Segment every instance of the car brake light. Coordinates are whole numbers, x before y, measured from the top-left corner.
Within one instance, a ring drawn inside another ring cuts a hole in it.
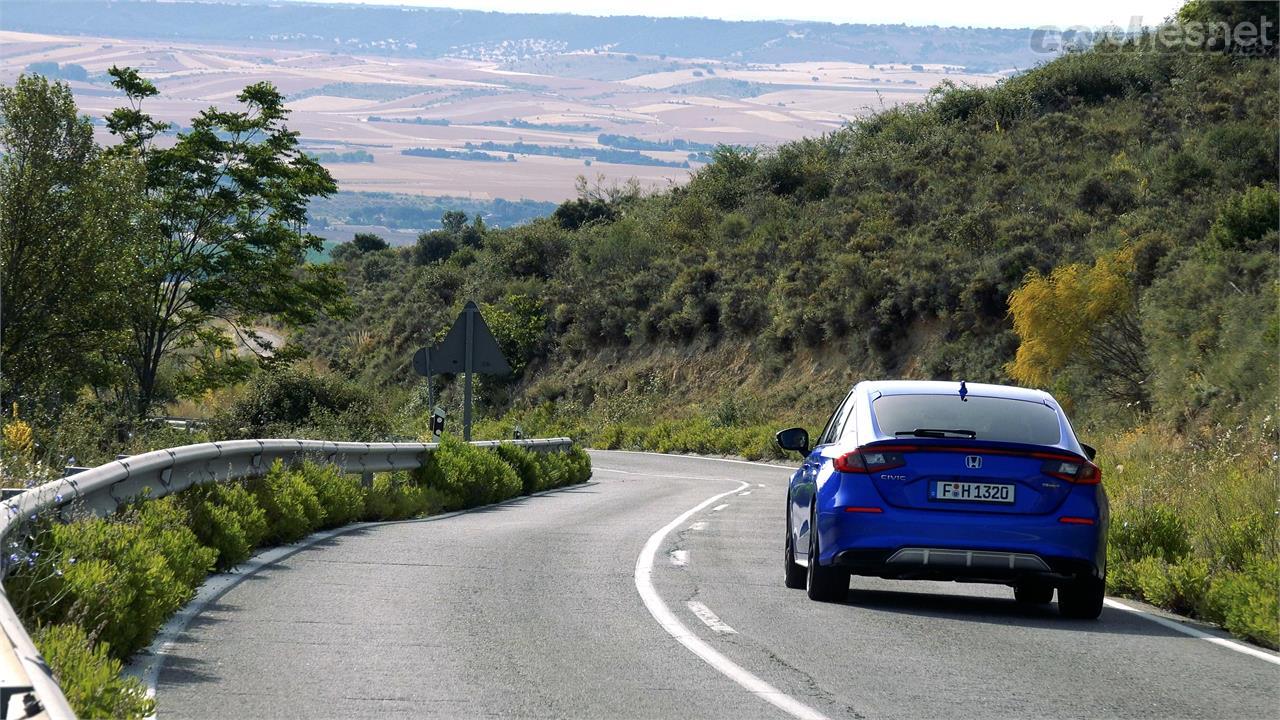
[[[836,457],[833,462],[834,469],[840,472],[849,473],[867,474],[900,467],[907,464],[902,453],[873,450],[858,450]]]
[[[1080,459],[1065,460],[1059,459],[1054,459],[1043,462],[1041,470],[1044,474],[1076,484],[1098,484],[1102,481],[1100,468],[1088,461]]]

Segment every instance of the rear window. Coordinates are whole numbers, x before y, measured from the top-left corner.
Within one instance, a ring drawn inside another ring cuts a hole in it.
[[[1040,403],[1013,399],[971,396],[964,402],[956,395],[891,395],[877,398],[871,406],[881,433],[892,436],[899,432],[910,433],[916,429],[965,430],[974,431],[976,439],[1049,445],[1057,444],[1061,438],[1058,416],[1054,409]]]

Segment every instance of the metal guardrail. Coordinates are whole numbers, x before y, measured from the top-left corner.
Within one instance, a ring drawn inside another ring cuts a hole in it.
[[[0,502],[0,544],[7,545],[9,538],[39,516],[73,507],[104,517],[116,511],[120,506],[139,497],[158,498],[201,484],[262,475],[277,459],[289,464],[309,459],[334,465],[345,473],[368,473],[417,469],[424,464],[427,454],[439,448],[439,443],[364,443],[282,439],[266,439],[204,443],[154,451],[121,459],[50,482]],[[11,688],[23,694],[33,691],[49,720],[70,720],[76,718],[54,678],[16,614],[0,584],[0,626],[12,648],[0,646],[0,654],[16,654],[22,672],[4,672],[0,677],[0,689]],[[570,438],[537,439],[471,442],[474,447],[492,447],[509,444],[540,451],[559,451],[572,445]],[[10,565],[7,551],[0,560],[0,574],[8,571]]]

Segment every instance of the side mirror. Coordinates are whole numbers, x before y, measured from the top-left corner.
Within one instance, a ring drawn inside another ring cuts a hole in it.
[[[1083,443],[1079,443],[1085,452],[1087,459],[1091,461],[1096,457],[1097,451],[1093,446]]]
[[[783,449],[797,452],[803,455],[807,455],[810,449],[808,432],[803,428],[799,427],[794,427],[779,431],[775,434],[775,438],[778,445]]]

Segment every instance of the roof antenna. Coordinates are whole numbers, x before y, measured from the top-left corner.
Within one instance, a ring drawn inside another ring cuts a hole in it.
[[[959,394],[962,402],[967,402],[967,398],[968,390],[966,386],[966,381],[962,379],[960,382]]]

